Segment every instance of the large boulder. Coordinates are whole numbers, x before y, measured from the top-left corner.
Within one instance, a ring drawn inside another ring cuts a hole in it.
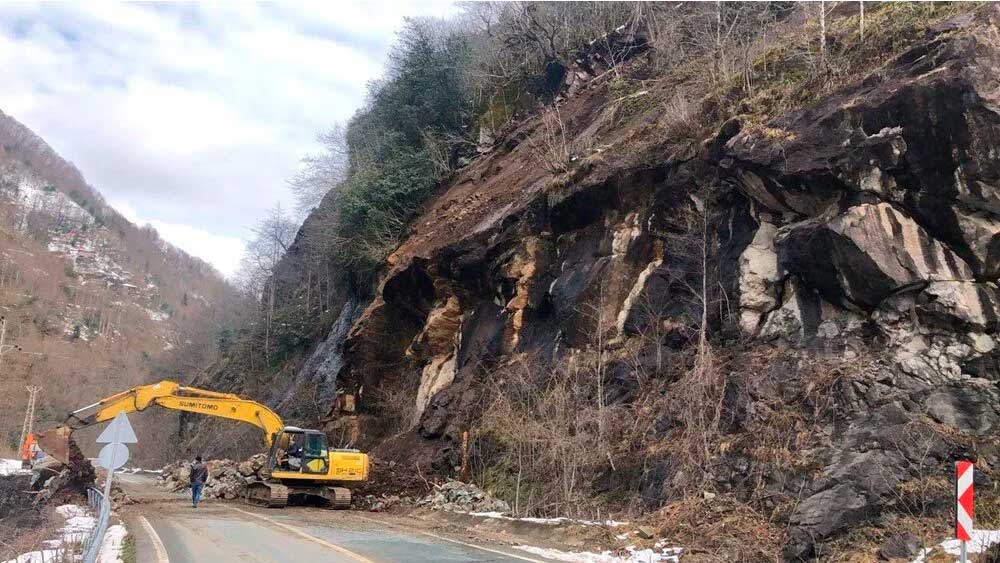
[[[982,331],[995,332],[1000,322],[1000,291],[995,284],[966,281],[948,281],[931,282],[922,293],[919,308],[924,315],[936,315],[947,321]]]
[[[932,237],[908,215],[885,202],[857,205],[827,221],[813,220],[793,226],[779,238],[783,266],[820,292],[826,300],[850,308],[873,309],[887,297],[899,289],[918,283],[938,281],[973,280],[973,272],[966,263],[945,245]]]

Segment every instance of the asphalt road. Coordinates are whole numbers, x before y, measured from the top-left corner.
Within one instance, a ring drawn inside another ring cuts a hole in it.
[[[125,474],[120,476],[123,488],[138,502],[128,507],[124,517],[130,532],[136,537],[137,563],[229,562],[290,562],[294,561],[350,563],[369,562],[549,562],[544,559],[504,546],[477,543],[466,538],[447,537],[432,530],[379,520],[375,515],[353,511],[335,511],[304,507],[291,507],[269,510],[221,501],[203,501],[198,509],[192,509],[187,497],[156,488],[154,478],[146,475]]]

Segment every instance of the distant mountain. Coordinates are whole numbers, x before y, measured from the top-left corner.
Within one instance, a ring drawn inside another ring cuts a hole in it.
[[[210,265],[164,242],[152,228],[136,226],[111,207],[73,164],[60,157],[44,140],[13,118],[0,112],[0,313],[6,322],[4,344],[19,346],[0,357],[0,409],[15,415],[0,419],[0,445],[10,447],[18,438],[25,383],[37,383],[46,387],[41,396],[40,424],[106,395],[148,380],[163,377],[185,379],[216,357],[219,335],[229,333],[241,308],[238,293]]]

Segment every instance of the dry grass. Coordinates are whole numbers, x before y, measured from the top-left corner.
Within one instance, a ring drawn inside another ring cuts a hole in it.
[[[702,489],[708,478],[707,470],[709,461],[719,453],[722,436],[722,427],[726,381],[723,362],[713,351],[711,345],[706,345],[703,351],[695,355],[691,369],[671,387],[668,407],[679,422],[681,426],[671,441],[672,453],[684,467],[690,471],[687,485],[690,493]]]
[[[977,9],[982,3],[936,2],[872,3],[866,10],[866,35],[861,39],[858,15],[829,17],[828,41],[830,45],[824,69],[818,63],[818,26],[814,13],[802,20],[780,25],[772,34],[760,36],[748,69],[750,80],[744,75],[734,79],[716,96],[727,115],[739,115],[746,123],[759,124],[774,116],[810,103],[850,82],[864,77],[910,46],[923,39],[928,28],[960,13]]]
[[[527,141],[533,158],[549,172],[554,175],[567,173],[570,169],[574,152],[572,140],[557,106],[543,111],[538,127],[539,133],[530,137]]]
[[[709,501],[693,497],[670,503],[649,517],[649,521],[657,527],[659,536],[671,543],[685,547],[685,560],[713,562],[744,562],[779,561],[782,547],[786,540],[785,528],[749,506],[727,495],[717,497]]]
[[[7,443],[0,443],[0,458],[9,459],[20,459],[20,451],[11,444]]]
[[[419,421],[416,417],[416,400],[419,383],[419,379],[415,378],[410,379],[402,378],[397,381],[384,383],[372,392],[373,403],[372,407],[381,417],[380,423],[386,426],[386,434],[390,439],[410,429]]]
[[[21,554],[44,549],[46,541],[60,537],[64,521],[52,508],[40,510],[33,508],[16,515],[9,515],[0,521],[0,559],[6,560],[14,558]],[[71,563],[75,560],[74,553],[79,553],[80,545],[68,545],[57,553],[48,554],[45,562],[58,563]]]
[[[600,358],[582,351],[561,365],[544,368],[524,357],[492,375],[493,384],[479,425],[477,449],[481,458],[480,480],[508,500],[518,514],[594,516],[602,503],[589,494],[591,481],[604,468],[621,469],[617,464],[628,464],[631,446],[640,442],[647,429],[640,424],[631,405],[602,405],[599,399]]]

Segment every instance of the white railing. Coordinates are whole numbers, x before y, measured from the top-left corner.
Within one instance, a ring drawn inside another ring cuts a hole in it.
[[[90,508],[96,516],[97,520],[95,527],[93,528],[83,541],[84,563],[95,563],[99,554],[108,524],[111,510],[110,502],[101,491],[93,487],[87,488],[88,504]]]

